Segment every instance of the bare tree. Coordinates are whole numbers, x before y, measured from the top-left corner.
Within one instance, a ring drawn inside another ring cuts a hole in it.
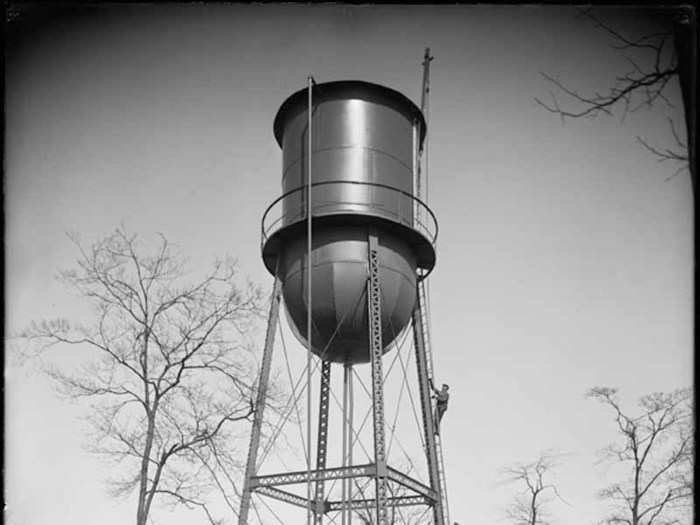
[[[679,8],[675,10],[662,9],[656,12],[660,30],[639,36],[629,37],[605,22],[590,9],[580,10],[581,15],[610,37],[612,41],[611,47],[624,55],[629,65],[629,70],[619,75],[609,88],[589,94],[582,93],[547,73],[540,73],[554,89],[550,94],[550,101],[546,102],[539,98],[535,98],[536,102],[547,110],[560,116],[564,120],[568,118],[594,117],[602,114],[611,115],[618,110],[623,120],[628,113],[644,107],[649,108],[660,102],[672,107],[666,93],[673,80],[679,78],[684,103],[687,141],[681,139],[673,120],[669,119],[670,132],[673,138],[673,146],[663,147],[654,146],[641,137],[637,137],[638,142],[662,162],[670,161],[679,165],[671,177],[688,168],[694,185],[695,95],[695,59],[692,55],[696,40],[694,14],[691,10]],[[565,101],[563,106],[561,100],[562,96]]]
[[[136,525],[146,525],[154,500],[202,509],[211,524],[217,523],[204,498],[211,488],[232,485],[230,469],[237,466],[230,448],[236,426],[231,423],[249,418],[254,410],[251,382],[255,369],[246,334],[252,327],[259,310],[260,293],[253,285],[237,286],[235,267],[230,261],[216,263],[211,271],[194,284],[186,283],[183,259],[162,235],[153,253],[145,253],[136,236],[119,229],[87,249],[74,239],[80,253],[76,269],[61,272],[59,278],[94,308],[89,326],[62,319],[34,322],[21,335],[31,341],[28,349],[49,360],[48,349],[55,348],[85,357],[81,369],[67,370],[65,365],[46,368],[63,393],[71,398],[91,400],[89,420],[94,430],[90,450],[104,455],[118,465],[118,477],[111,480],[114,496],[137,493]]]
[[[693,496],[692,479],[694,431],[692,427],[690,401],[691,393],[689,389],[677,390],[671,393],[655,393],[642,397],[639,401],[640,412],[630,416],[622,410],[615,388],[593,388],[587,396],[604,404],[613,411],[619,440],[602,451],[605,458],[625,470],[625,478],[608,486],[600,492],[600,496],[611,503],[612,508],[604,523],[608,524],[647,525],[668,525],[684,523],[691,505]]]
[[[519,485],[520,490],[514,498],[512,503],[506,507],[506,516],[515,525],[546,525],[550,523],[549,506],[556,499],[565,502],[560,495],[556,486],[551,479],[553,472],[559,465],[561,455],[550,452],[544,452],[533,462],[515,464],[504,469],[503,474],[506,482]]]

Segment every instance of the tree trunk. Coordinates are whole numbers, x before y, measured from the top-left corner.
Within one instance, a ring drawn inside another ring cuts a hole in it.
[[[137,516],[137,525],[146,525],[148,514],[148,509],[146,503],[148,476],[148,470],[153,443],[155,422],[155,412],[149,412],[148,417],[147,435],[141,462],[139,493]]]
[[[697,38],[695,12],[687,7],[683,12],[677,14],[677,19],[673,22],[674,38],[674,43],[678,61],[678,71],[685,116],[689,168],[693,193],[694,198],[696,190],[695,170],[696,146],[695,142],[696,138],[696,90],[697,68],[696,64],[697,56],[696,52]]]

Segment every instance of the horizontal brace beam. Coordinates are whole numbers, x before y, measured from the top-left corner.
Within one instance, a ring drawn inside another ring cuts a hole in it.
[[[377,469],[374,464],[361,465],[346,467],[342,467],[320,470],[302,471],[251,477],[251,488],[255,488],[263,486],[272,486],[289,484],[304,483],[310,481],[328,480],[350,478],[373,476]]]
[[[375,503],[375,499],[357,499],[346,502],[340,501],[327,501],[327,512],[340,511],[346,508],[353,510],[358,510],[368,508],[374,508]],[[391,497],[387,498],[387,507],[426,505],[432,505],[434,502],[423,496],[403,496],[401,497]]]
[[[342,479],[374,476],[376,472],[376,467],[373,463],[353,466],[310,471],[310,479],[308,471],[300,471],[251,477],[251,488],[256,490],[262,487],[269,487],[281,485],[304,483],[311,481]],[[393,481],[434,502],[437,498],[437,492],[411,477],[387,465],[387,476],[389,480]]]

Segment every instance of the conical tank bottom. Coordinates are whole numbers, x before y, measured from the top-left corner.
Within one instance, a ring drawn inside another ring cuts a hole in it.
[[[312,232],[312,351],[324,359],[335,362],[360,363],[369,362],[369,336],[367,300],[368,264],[368,231],[366,226],[319,226]],[[411,249],[403,240],[387,231],[379,230],[379,276],[381,292],[382,340],[384,351],[388,351],[393,341],[408,324],[416,299],[416,261]],[[307,241],[304,235],[286,242],[280,258],[280,275],[283,285],[283,295],[289,319],[300,342],[307,346]]]

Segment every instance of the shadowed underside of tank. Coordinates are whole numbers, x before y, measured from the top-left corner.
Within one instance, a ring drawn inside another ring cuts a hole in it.
[[[369,361],[369,336],[367,295],[369,234],[376,235],[378,243],[379,279],[381,291],[382,341],[385,353],[399,334],[406,328],[415,304],[417,269],[431,270],[435,261],[433,238],[420,228],[420,217],[433,214],[413,196],[414,154],[425,129],[422,114],[412,102],[398,92],[367,82],[345,81],[318,84],[313,89],[311,206],[312,210],[311,286],[312,351],[324,359],[336,362],[360,363]],[[307,345],[308,285],[307,236],[306,227],[308,155],[308,118],[306,90],[301,90],[283,103],[275,119],[275,135],[283,150],[283,196],[269,207],[263,219],[263,258],[268,269],[280,277],[287,314],[297,338]],[[275,203],[280,211],[274,216]]]
[[[339,231],[335,226],[318,226],[312,235],[312,346],[315,353],[325,359],[337,362],[365,362],[369,360],[368,311],[367,307],[368,253],[367,227],[348,226]],[[397,335],[405,328],[411,315],[416,296],[415,257],[407,243],[389,232],[379,229],[378,233],[379,245],[378,255],[380,271],[383,345],[386,352]],[[307,344],[307,245],[305,237],[298,237],[285,245],[281,259],[280,275],[283,283],[283,294],[288,313],[298,337],[303,343]]]

